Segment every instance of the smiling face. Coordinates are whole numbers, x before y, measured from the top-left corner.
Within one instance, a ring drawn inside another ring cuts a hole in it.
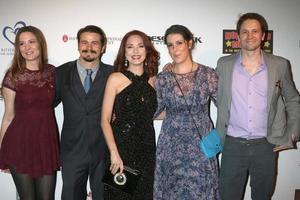
[[[133,35],[128,38],[126,43],[125,46],[125,56],[128,61],[129,65],[129,67],[132,66],[143,66],[143,62],[145,61],[146,57],[146,50],[143,40],[140,36],[136,35]]]
[[[251,51],[260,50],[261,44],[264,38],[264,34],[262,31],[260,23],[256,20],[252,19],[248,19],[242,23],[239,34],[239,39],[241,47],[241,49],[247,51]]]
[[[189,59],[191,59],[191,54],[190,50],[192,46],[192,41],[189,42],[185,40],[181,34],[174,33],[176,34],[169,34],[167,37],[166,42],[168,49],[170,55],[174,62],[177,64],[183,63]]]
[[[100,57],[104,50],[104,46],[101,43],[101,37],[99,34],[90,32],[85,32],[80,35],[80,40],[78,43],[78,48],[80,55],[80,60],[82,60],[86,62],[93,62],[99,60]]]
[[[29,32],[24,32],[20,34],[19,41],[18,43],[20,52],[22,56],[25,60],[27,62],[38,61],[40,57],[40,46],[35,35],[33,33]]]

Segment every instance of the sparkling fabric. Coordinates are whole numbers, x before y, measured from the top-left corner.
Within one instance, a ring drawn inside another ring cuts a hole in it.
[[[51,175],[54,171],[59,169],[59,161],[58,136],[53,108],[53,102],[55,93],[54,72],[54,66],[50,65],[46,65],[44,70],[33,71],[26,69],[14,79],[13,79],[10,71],[7,72],[3,81],[3,86],[11,89],[16,92],[15,101],[15,116],[8,128],[3,139],[0,152],[0,169],[6,169],[10,165],[15,166],[17,172],[28,174],[33,177],[38,177],[44,175]]]
[[[153,124],[153,115],[157,106],[156,97],[156,93],[153,87],[148,82],[148,77],[145,73],[141,76],[137,76],[128,71],[123,73],[132,83],[120,92],[116,97],[114,105],[114,109],[115,119],[112,125],[115,138],[119,152],[124,164],[134,169],[138,169],[141,173],[141,177],[139,180],[135,194],[131,196],[125,193],[106,187],[105,190],[105,199],[114,200],[153,200],[153,184],[155,160],[155,134]]]
[[[210,160],[206,158],[198,145],[200,139],[198,134],[188,107],[189,106],[202,135],[204,135],[212,129],[212,123],[209,114],[209,103],[210,99],[216,100],[217,90],[217,76],[215,71],[208,67],[198,64],[197,70],[189,73],[175,75],[181,87],[187,101],[186,103],[173,75],[168,72],[161,72],[157,77],[155,86],[157,91],[158,107],[157,111],[155,115],[166,109],[166,118],[164,119],[158,141],[156,155],[156,163],[154,187],[154,200],[220,200],[218,184],[218,166],[216,158]]]

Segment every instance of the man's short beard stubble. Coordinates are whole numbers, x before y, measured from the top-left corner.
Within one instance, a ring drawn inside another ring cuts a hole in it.
[[[96,58],[83,57],[83,60],[87,62],[92,62],[96,60]],[[88,53],[89,52],[93,54],[96,54],[97,52],[93,50],[85,50],[81,51],[84,53]]]

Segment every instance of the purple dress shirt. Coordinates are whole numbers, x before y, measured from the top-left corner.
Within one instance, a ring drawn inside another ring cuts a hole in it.
[[[267,71],[267,67],[264,61],[263,57],[261,57],[261,64],[256,72],[252,76],[244,69],[241,58],[241,53],[236,62],[233,70],[232,85],[232,97],[229,122],[228,131],[227,135],[234,137],[238,137],[248,139],[262,138],[267,136],[267,79],[268,78]]]

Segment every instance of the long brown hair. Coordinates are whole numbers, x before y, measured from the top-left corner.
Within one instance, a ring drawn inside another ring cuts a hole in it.
[[[12,73],[12,77],[15,78],[17,74],[21,73],[26,67],[26,63],[24,58],[21,54],[19,46],[20,39],[20,35],[25,32],[29,32],[33,34],[36,38],[39,46],[40,55],[39,62],[39,69],[41,70],[48,62],[47,46],[45,38],[42,32],[37,28],[33,26],[27,26],[20,28],[16,35],[15,40],[14,46],[15,48],[14,54],[11,66],[9,69]]]
[[[126,43],[129,37],[133,35],[137,35],[141,37],[146,50],[146,58],[144,62],[144,70],[149,76],[150,77],[155,76],[158,72],[159,59],[160,59],[159,53],[154,47],[148,36],[144,33],[140,31],[136,30],[135,30],[128,32],[123,38],[121,42],[117,56],[114,62],[115,70],[116,71],[120,72],[122,71],[126,71],[125,60],[126,60],[125,53],[125,49]]]

